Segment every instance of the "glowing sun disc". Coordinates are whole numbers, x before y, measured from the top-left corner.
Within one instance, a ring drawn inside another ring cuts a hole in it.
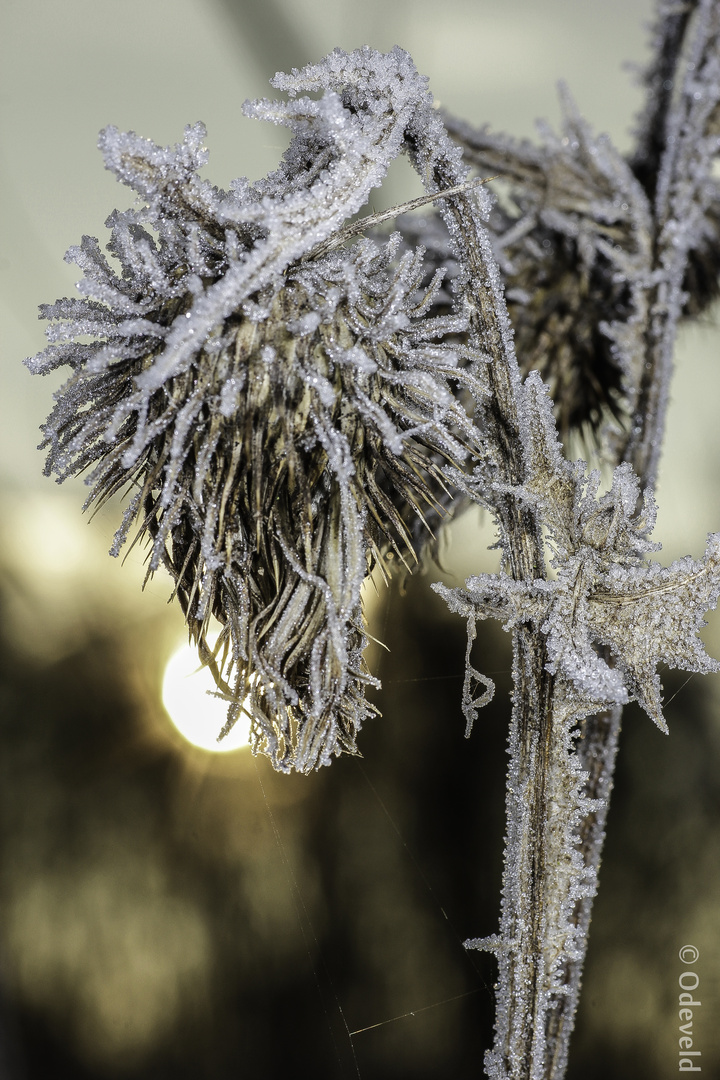
[[[218,742],[217,737],[227,718],[227,702],[211,695],[217,689],[209,669],[200,667],[197,651],[188,643],[174,651],[165,668],[162,686],[162,702],[174,725],[184,738],[193,745],[207,751],[218,753],[226,753],[248,747],[249,740],[250,718],[243,712],[228,735]]]

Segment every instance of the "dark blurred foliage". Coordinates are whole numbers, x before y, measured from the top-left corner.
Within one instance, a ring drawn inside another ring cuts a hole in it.
[[[163,657],[161,635],[142,627],[137,640],[96,627],[62,659],[39,663],[14,648],[12,629],[3,619],[0,704],[2,752],[0,867],[3,1080],[208,1080],[312,1073],[317,1080],[460,1080],[481,1075],[482,1050],[492,1042],[494,960],[462,949],[463,938],[496,931],[504,824],[505,734],[509,708],[509,638],[481,627],[475,661],[498,683],[495,701],[483,711],[468,741],[459,705],[464,659],[464,629],[419,577],[391,593],[375,631],[391,649],[381,662],[383,718],[368,724],[361,737],[363,759],[344,758],[311,777],[275,775],[266,762],[235,754],[233,762],[184,748],[172,736],[155,695]],[[668,684],[669,739],[633,709],[628,709],[569,1080],[655,1080],[676,1071],[678,949],[695,926],[697,948],[718,951],[719,934],[710,935],[720,879],[718,754],[720,742],[709,683],[698,679]],[[712,1067],[710,1008],[702,1020],[704,1066]]]

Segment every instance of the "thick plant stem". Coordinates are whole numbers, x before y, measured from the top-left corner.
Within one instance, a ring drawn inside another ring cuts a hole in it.
[[[605,830],[622,717],[622,708],[618,707],[613,710],[586,718],[577,750],[579,761],[587,776],[584,793],[597,806],[586,814],[578,831],[578,851],[582,859],[587,881],[597,881],[605,836]],[[567,963],[565,974],[566,994],[558,999],[547,1018],[546,1030],[547,1048],[546,1077],[550,1080],[559,1080],[565,1075],[571,1036],[580,995],[583,969],[587,948],[595,888],[576,902],[572,918],[577,928],[578,957]]]
[[[511,759],[507,795],[507,833],[500,936],[480,943],[497,951],[499,966],[499,994],[495,1046],[486,1059],[488,1075],[499,1080],[561,1080],[565,1073],[579,995],[621,723],[621,707],[582,719],[576,739],[563,738],[563,723],[558,721],[558,693],[539,672],[531,689],[524,679],[517,685],[509,748]],[[656,280],[648,290],[649,315],[642,344],[645,357],[632,424],[618,457],[631,465],[643,488],[654,488],[664,425],[676,327],[684,300],[682,289],[688,258],[687,240],[678,242],[673,223],[691,216],[687,208],[689,164],[696,160],[692,141],[700,130],[717,132],[718,93],[709,71],[717,69],[720,16],[717,3],[683,4],[665,22],[655,70],[649,72],[650,103],[633,168],[654,205],[654,260]],[[667,122],[673,84],[693,12],[700,11],[691,48],[690,82],[700,74],[711,89],[702,94],[686,81],[672,125]],[[569,875],[554,858],[553,846],[564,833],[577,857]],[[542,641],[527,642],[516,634],[516,671],[533,667],[522,658],[528,648],[542,655]],[[698,208],[704,209],[707,195],[692,191]],[[561,783],[564,768],[567,780],[582,778],[580,787]],[[533,696],[539,705],[536,713],[528,705]]]
[[[506,992],[498,1003],[495,1047],[486,1059],[489,1075],[499,1077],[530,1077],[536,1074],[537,1048],[534,1036],[539,1003],[543,997],[546,968],[543,945],[547,902],[548,757],[552,744],[552,719],[549,702],[552,691],[552,678],[543,670],[544,649],[539,655],[534,635],[522,630],[516,633],[514,644],[516,672],[520,675],[515,694],[509,746],[511,763],[507,791],[507,831],[500,936],[485,942],[485,946],[497,952],[500,981]]]
[[[467,943],[496,952],[499,968],[499,992],[495,1044],[486,1057],[487,1073],[494,1080],[558,1080],[564,1075],[579,994],[592,905],[596,885],[620,721],[620,709],[585,720],[581,754],[574,747],[572,708],[566,684],[546,672],[543,637],[521,630],[515,634],[515,660],[518,677],[509,742],[510,766],[507,790],[507,827],[500,935]]]
[[[662,281],[653,291],[650,309],[655,312],[647,327],[645,342],[646,358],[632,433],[621,453],[630,462],[644,487],[654,487],[666,411],[675,332],[682,303],[681,287],[688,257],[686,248],[665,235],[665,222],[673,217],[669,210],[679,184],[686,183],[687,169],[677,169],[676,160],[689,150],[682,144],[691,140],[698,127],[711,127],[713,114],[717,109],[717,92],[703,100],[705,115],[702,124],[689,124],[687,115],[677,137],[667,141],[667,116],[672,100],[666,88],[672,87],[692,14],[702,5],[688,2],[667,18],[655,68],[648,73],[648,85],[653,91],[633,167],[649,196],[656,201],[656,266],[663,269]],[[599,803],[583,820],[578,835],[578,849],[587,868],[597,874],[602,853],[609,796],[611,792],[623,709],[618,709],[585,718],[577,748],[578,758],[587,775],[586,795]],[[579,995],[593,901],[592,894],[578,901],[575,912],[583,954],[567,968],[568,993],[555,1010],[547,1035],[550,1057],[546,1074],[549,1080],[560,1080],[565,1074],[570,1036]],[[720,20],[716,5],[706,4],[693,47],[693,72],[716,61]],[[686,112],[697,107],[698,96],[685,88]],[[662,185],[658,194],[658,177],[662,172]]]

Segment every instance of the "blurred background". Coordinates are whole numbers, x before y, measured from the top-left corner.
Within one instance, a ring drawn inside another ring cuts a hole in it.
[[[63,263],[62,254],[85,233],[103,238],[105,217],[132,196],[103,170],[96,135],[108,122],[164,143],[180,140],[184,126],[201,118],[208,126],[209,178],[224,187],[238,174],[256,178],[273,167],[286,144],[284,132],[243,118],[242,100],[268,94],[271,74],[317,59],[335,46],[406,47],[443,105],[473,121],[531,137],[536,116],[557,124],[556,79],[565,78],[588,120],[626,149],[641,96],[623,63],[646,58],[650,0],[394,0],[20,0],[4,0],[0,8],[1,221],[0,291],[0,1079],[177,1080],[310,1073],[320,1080],[444,1080],[477,1076],[492,1037],[494,960],[464,951],[462,941],[497,929],[504,821],[505,740],[509,711],[509,641],[484,625],[475,656],[498,690],[466,742],[460,703],[466,631],[428,588],[433,579],[461,583],[467,574],[491,567],[492,530],[474,513],[464,515],[443,537],[441,563],[399,588],[368,596],[375,634],[390,651],[373,647],[372,664],[383,680],[378,718],[361,735],[362,759],[343,759],[311,778],[278,776],[243,749],[220,754],[193,746],[175,728],[162,704],[163,673],[184,639],[181,610],[167,604],[171,583],[158,574],[143,590],[143,551],[134,548],[123,564],[107,556],[120,511],[112,505],[89,521],[79,513],[85,494],[81,481],[58,487],[43,476],[38,431],[61,377],[32,378],[21,363],[45,344],[36,305],[72,294],[78,270]],[[679,948],[689,943],[699,949],[697,1038],[705,1074],[720,1070],[716,1017],[720,1000],[720,677],[665,678],[669,738],[633,708],[628,708],[569,1078],[663,1078],[677,1074]],[[659,491],[661,559],[702,554],[706,532],[720,529],[717,319],[682,334]],[[419,193],[413,174],[399,162],[373,204],[378,209]],[[713,615],[705,635],[711,653],[720,656],[720,619]]]

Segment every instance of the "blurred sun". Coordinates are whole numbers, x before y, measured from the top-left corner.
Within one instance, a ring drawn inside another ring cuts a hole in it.
[[[216,687],[210,671],[200,666],[197,651],[188,644],[184,644],[173,653],[165,668],[162,687],[162,702],[176,728],[188,742],[197,747],[215,753],[226,753],[247,747],[249,740],[250,718],[243,712],[228,735],[218,742],[217,737],[226,720],[227,702],[214,695]]]

